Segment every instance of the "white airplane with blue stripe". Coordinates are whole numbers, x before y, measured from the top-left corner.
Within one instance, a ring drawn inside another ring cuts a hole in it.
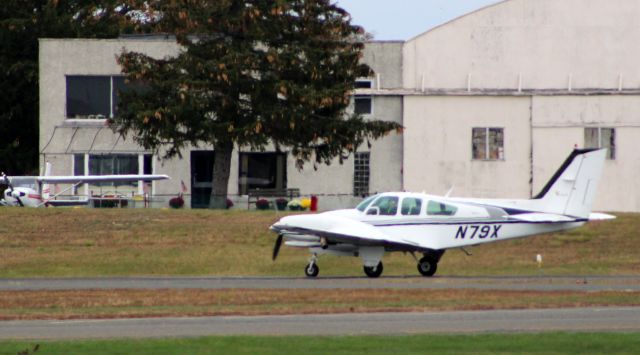
[[[293,247],[308,248],[312,255],[305,271],[306,276],[313,277],[319,275],[318,256],[323,255],[353,256],[361,258],[365,274],[370,277],[379,277],[383,271],[382,257],[388,252],[408,252],[416,259],[418,272],[424,276],[434,276],[438,263],[447,249],[458,248],[578,228],[591,220],[612,219],[616,216],[590,212],[596,194],[606,155],[606,149],[575,149],[538,195],[531,199],[494,199],[450,198],[418,193],[399,192],[378,194],[365,199],[354,209],[339,210],[316,214],[293,215],[284,217],[269,228],[278,234],[273,252],[274,261],[282,244]],[[422,253],[419,260],[415,253]]]

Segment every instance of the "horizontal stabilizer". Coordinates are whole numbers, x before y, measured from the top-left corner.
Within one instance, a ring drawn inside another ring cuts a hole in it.
[[[590,221],[609,220],[617,218],[616,217],[616,216],[608,214],[602,213],[590,213],[589,218]]]
[[[552,223],[573,222],[577,219],[568,216],[556,214],[546,213],[523,213],[525,214],[511,215],[510,214],[509,219],[511,219],[525,222],[540,223]]]

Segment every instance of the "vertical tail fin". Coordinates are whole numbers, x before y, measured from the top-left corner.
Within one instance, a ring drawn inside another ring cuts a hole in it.
[[[43,183],[42,187],[41,196],[43,201],[47,201],[50,197],[50,185],[47,183]],[[47,161],[45,164],[45,169],[44,176],[51,176],[51,163]]]
[[[589,216],[599,181],[601,176],[606,155],[606,149],[575,149],[542,190],[534,199],[540,200],[541,205],[545,212],[551,213],[568,215],[581,218],[588,218]]]

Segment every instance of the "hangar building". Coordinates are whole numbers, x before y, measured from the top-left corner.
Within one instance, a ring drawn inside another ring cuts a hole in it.
[[[403,135],[392,134],[361,150],[345,163],[298,171],[286,154],[251,152],[240,147],[233,158],[229,191],[241,205],[250,191],[298,189],[302,195],[319,194],[322,209],[348,206],[364,194],[390,190],[425,191],[441,195],[453,187],[452,196],[503,197],[527,198],[536,194],[574,147],[607,147],[609,154],[595,209],[610,211],[640,211],[640,189],[634,182],[640,167],[640,156],[632,146],[640,137],[640,73],[637,69],[635,51],[640,39],[640,0],[506,0],[453,20],[405,42],[367,42],[364,59],[377,73],[375,77],[359,79],[352,107],[366,116],[400,122],[406,127]],[[115,114],[116,90],[124,84],[115,57],[124,47],[162,58],[179,50],[172,40],[155,37],[110,40],[46,39],[40,40],[40,159],[54,162],[54,173],[65,174],[148,172],[169,174],[173,179],[148,186],[117,187],[131,194],[153,193],[159,203],[181,190],[182,181],[192,207],[201,206],[211,185],[210,165],[215,153],[207,147],[195,147],[178,159],[160,162],[138,146],[113,134],[105,125],[105,118]],[[77,188],[77,195],[104,194],[109,186]]]

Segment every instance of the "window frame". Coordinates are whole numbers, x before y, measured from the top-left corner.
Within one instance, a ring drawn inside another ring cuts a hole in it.
[[[353,192],[354,196],[367,196],[370,194],[371,164],[371,156],[370,152],[354,152],[354,164],[353,187]],[[359,173],[365,174],[363,176],[359,176]],[[366,184],[364,181],[366,178]],[[363,163],[366,161],[366,164]],[[366,189],[364,188],[366,185]]]
[[[372,95],[361,95],[355,94],[353,97],[353,112],[360,115],[365,116],[370,116],[374,115],[374,100]],[[358,78],[355,82],[355,89],[373,89],[374,81],[372,78]],[[358,106],[356,102],[360,100],[369,100],[369,108],[368,112],[358,112],[357,109]],[[360,87],[359,85],[364,83],[368,83],[368,87],[363,87],[365,86]]]
[[[123,87],[128,86],[124,81],[125,76],[116,74],[106,75],[79,75],[69,74],[65,76],[65,120],[105,120],[109,118],[114,118],[117,112],[118,93],[116,89],[121,86],[115,82],[118,80],[123,79]],[[109,107],[109,113],[105,115],[98,113],[82,115],[79,118],[77,114],[72,117],[69,112],[69,88],[70,90],[69,80],[75,78],[88,78],[103,79],[108,78],[109,84],[109,91],[108,95]]]
[[[602,130],[611,130],[611,138],[608,146],[606,146],[607,150],[606,160],[616,160],[616,148],[617,144],[616,133],[616,127],[584,127],[584,148],[594,148],[603,149],[603,137]],[[592,146],[587,142],[588,130],[596,130],[597,134],[597,146]]]
[[[504,127],[488,126],[483,127],[472,127],[471,142],[471,160],[476,161],[505,161],[505,129]],[[474,132],[477,130],[484,130],[484,157],[479,158],[475,156],[475,148],[474,150],[475,142],[474,144],[475,139]],[[501,145],[497,147],[498,154],[497,152],[498,158],[491,158],[491,154],[492,150],[491,145],[491,136],[490,134],[492,130],[499,130],[502,136]]]

